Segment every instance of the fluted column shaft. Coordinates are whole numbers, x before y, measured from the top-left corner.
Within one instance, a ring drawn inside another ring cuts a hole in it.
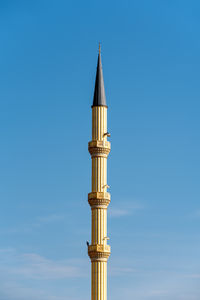
[[[89,150],[92,160],[92,192],[88,194],[88,200],[92,210],[91,243],[88,248],[88,253],[91,259],[91,300],[107,300],[107,261],[110,254],[110,247],[107,243],[107,207],[110,201],[110,195],[107,191],[107,158],[110,151],[110,144],[107,140],[107,106],[94,106],[92,109],[92,140],[89,144]]]

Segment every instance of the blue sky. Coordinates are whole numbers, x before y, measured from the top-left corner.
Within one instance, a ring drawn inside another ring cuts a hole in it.
[[[99,40],[102,44],[102,57],[108,110],[108,125],[111,136],[112,149],[108,163],[108,183],[111,187],[112,201],[109,208],[108,233],[112,250],[108,266],[108,300],[120,300],[125,297],[140,300],[200,300],[200,124],[199,120],[200,110],[200,5],[199,1],[157,0],[147,1],[41,1],[0,1],[0,8],[0,138],[1,142],[0,153],[0,300],[85,300],[90,298],[90,266],[85,242],[90,239],[90,209],[86,199],[90,189],[91,164],[86,145],[91,138],[91,105],[93,95]]]

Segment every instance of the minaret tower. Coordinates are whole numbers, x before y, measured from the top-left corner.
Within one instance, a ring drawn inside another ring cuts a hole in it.
[[[107,234],[107,208],[110,202],[110,195],[107,191],[108,186],[107,183],[107,158],[110,151],[110,142],[107,141],[107,137],[110,136],[107,130],[107,108],[105,95],[104,84],[101,60],[100,45],[99,46],[99,51],[96,75],[96,79],[92,109],[92,141],[89,142],[88,147],[92,162],[92,192],[88,194],[88,201],[91,207],[92,216],[91,233],[91,245],[88,245],[88,254],[91,260],[91,300],[107,300],[107,261],[110,255],[110,246],[106,244],[108,239]]]

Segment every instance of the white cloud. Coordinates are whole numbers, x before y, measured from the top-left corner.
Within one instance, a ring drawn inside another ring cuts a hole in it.
[[[193,273],[195,274],[190,274],[185,276],[185,277],[190,278],[196,279],[200,279],[200,273]]]
[[[11,282],[7,283],[3,283],[5,284],[0,283],[0,299],[5,300],[28,300],[26,299],[33,300],[84,300],[81,298],[77,298],[66,294],[62,296],[63,295],[53,295],[48,291],[43,288],[34,288],[26,287],[21,284],[18,284]]]
[[[55,222],[63,220],[66,216],[62,214],[49,214],[51,215],[42,216],[37,218],[39,224],[43,223],[42,224]]]
[[[87,272],[85,272],[86,268],[84,264],[88,264],[88,260],[77,259],[59,260],[49,259],[35,253],[19,253],[14,249],[8,248],[6,249],[0,249],[0,299],[5,300],[79,300],[83,300],[82,293],[79,298],[74,291],[75,287],[70,285],[76,279],[76,283],[81,280],[88,277],[88,283],[89,281],[89,267]],[[67,283],[60,290],[57,286],[58,282],[63,282],[63,281]]]
[[[200,210],[195,210],[197,211],[193,212],[192,216],[195,218],[200,218]]]
[[[50,260],[35,254],[23,254],[25,255],[21,256],[20,260],[23,264],[21,268],[17,267],[15,268],[11,268],[9,271],[14,274],[21,275],[27,278],[40,279],[58,279],[72,277],[79,277],[83,276],[83,272],[78,267],[74,266],[71,265],[69,261],[56,261]]]
[[[136,282],[132,281],[132,284],[128,276],[126,279],[128,284],[121,286],[116,286],[114,290],[114,295],[112,295],[114,300],[120,300],[122,297],[127,298],[141,300],[169,300],[173,299],[180,300],[199,300],[200,293],[197,287],[192,281],[188,281],[188,279],[184,279],[184,275],[171,272],[164,272],[161,274],[156,272],[152,272],[150,277],[143,276],[143,282],[138,285],[137,282],[137,277],[133,277],[136,279]]]
[[[5,250],[0,250],[0,270],[1,274],[6,274],[10,276],[21,276],[21,278],[32,279],[46,280],[51,279],[58,279],[80,277],[84,277],[85,275],[83,267],[81,265],[79,259],[79,264],[74,263],[77,260],[63,260],[57,261],[45,258],[37,254],[31,253],[27,253],[19,255],[15,251]]]
[[[46,226],[53,223],[58,222],[64,221],[66,217],[67,219],[67,216],[63,214],[49,214],[51,215],[46,215],[35,218],[33,221],[28,224],[24,224],[23,226],[8,228],[2,229],[0,230],[0,234],[9,234],[24,233],[26,234],[31,232],[35,230],[37,228],[42,226]]]
[[[137,271],[134,268],[130,267],[110,267],[109,274],[111,276],[127,276],[127,274],[133,273]]]
[[[114,217],[114,218],[127,216],[131,215],[137,211],[140,210],[144,209],[144,205],[141,204],[137,202],[131,202],[133,201],[128,202],[124,202],[123,200],[123,207],[121,204],[120,206],[116,204],[112,206],[108,209],[108,213],[110,217]]]
[[[126,216],[131,214],[131,212],[127,210],[123,209],[111,208],[109,212],[109,216],[112,217],[121,217]]]

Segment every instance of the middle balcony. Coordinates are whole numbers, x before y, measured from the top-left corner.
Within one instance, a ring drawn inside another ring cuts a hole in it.
[[[94,155],[95,156],[107,157],[110,151],[111,147],[111,145],[109,141],[108,141],[94,140],[96,141],[90,141],[88,144],[88,148],[89,152],[93,158]]]

